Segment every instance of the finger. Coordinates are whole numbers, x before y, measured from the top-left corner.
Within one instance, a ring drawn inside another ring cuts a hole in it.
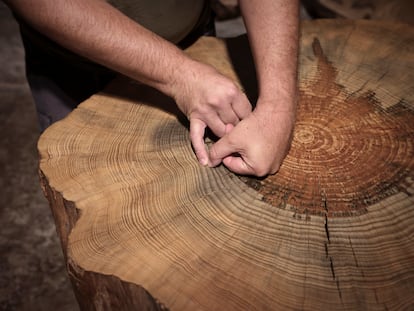
[[[213,167],[216,166],[221,163],[224,158],[236,152],[235,147],[229,144],[227,137],[229,136],[224,136],[224,137],[220,139],[210,147],[209,153],[209,166]]]
[[[228,105],[227,108],[220,111],[217,114],[221,121],[225,124],[231,124],[236,125],[240,120],[238,116],[234,110],[233,110],[232,106]]]
[[[204,142],[204,137],[206,125],[204,122],[198,119],[192,119],[190,122],[190,139],[195,152],[197,158],[200,164],[204,166],[208,165],[209,159],[209,155],[207,151],[206,146]]]
[[[214,113],[207,116],[204,116],[205,124],[206,126],[210,128],[213,133],[218,137],[222,137],[225,135],[226,131],[226,123],[224,123],[216,113]]]
[[[244,93],[240,92],[240,95],[233,101],[232,106],[235,113],[238,117],[241,120],[248,116],[251,112],[252,111],[252,107],[247,97]]]
[[[223,159],[223,164],[230,170],[237,174],[246,175],[255,175],[254,169],[247,164],[241,156],[229,156]]]
[[[279,168],[278,164],[273,166],[275,167],[268,168],[258,165],[254,166],[248,163],[247,159],[241,156],[236,156],[232,155],[227,157],[222,160],[223,164],[230,170],[238,174],[245,175],[253,175],[259,177],[263,177],[270,174],[276,174]]]
[[[229,133],[233,130],[234,126],[235,125],[230,124],[226,124],[225,127],[225,135]]]

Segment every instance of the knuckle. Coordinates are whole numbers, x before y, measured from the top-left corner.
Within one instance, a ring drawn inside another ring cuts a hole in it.
[[[272,175],[277,173],[280,167],[280,166],[277,162],[277,164],[270,166],[262,165],[258,165],[255,167],[254,168],[254,172],[257,177],[264,177],[268,175]]]
[[[255,173],[256,176],[259,177],[265,177],[268,173],[268,171],[266,169],[262,168],[256,168]]]
[[[268,174],[273,175],[275,174],[279,171],[280,167],[280,163],[277,163],[271,167],[268,172]]]
[[[277,166],[273,168],[270,172],[271,175],[273,175],[277,173],[279,171],[280,167],[278,164]]]
[[[222,86],[216,90],[217,91],[211,93],[208,99],[208,103],[213,106],[218,106],[216,107],[224,106],[228,104],[233,101],[234,98],[237,97],[238,92],[238,88],[233,84],[231,84],[226,86]]]
[[[231,85],[227,87],[226,91],[226,95],[229,100],[231,99],[231,100],[235,98],[235,96],[236,98],[239,91],[237,87],[232,83]]]
[[[231,83],[228,87],[228,91],[230,95],[235,95],[237,94],[239,90],[237,86],[232,82]]]

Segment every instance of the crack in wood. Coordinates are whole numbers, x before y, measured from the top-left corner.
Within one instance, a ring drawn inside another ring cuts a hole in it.
[[[339,282],[339,278],[337,276],[335,271],[335,267],[333,257],[329,255],[329,246],[331,242],[328,221],[329,210],[325,191],[323,189],[321,192],[322,202],[325,213],[325,219],[324,224],[326,236],[327,239],[325,243],[325,252],[326,258],[330,257],[329,258],[331,274],[332,274],[332,279],[335,281],[337,290],[341,301],[342,303],[342,293]]]
[[[330,262],[330,266],[332,275],[332,278],[335,280],[336,279],[334,266],[332,257],[329,258]]]
[[[330,237],[328,221],[328,217],[329,213],[327,201],[326,194],[324,189],[322,189],[321,193],[323,209],[325,214],[324,216],[325,218],[324,223],[326,236],[327,238],[328,244],[330,244]],[[320,187],[320,184],[319,185]]]

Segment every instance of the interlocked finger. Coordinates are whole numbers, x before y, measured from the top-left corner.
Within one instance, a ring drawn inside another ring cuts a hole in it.
[[[240,92],[240,93],[236,99],[232,102],[232,105],[233,109],[239,120],[241,120],[245,118],[251,113],[252,109],[252,107],[247,97],[244,93]]]
[[[231,124],[236,125],[240,120],[238,116],[234,110],[230,107],[225,111],[221,111],[217,112],[217,115],[218,117],[224,125],[227,124]]]

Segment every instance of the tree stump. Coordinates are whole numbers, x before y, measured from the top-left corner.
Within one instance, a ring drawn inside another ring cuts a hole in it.
[[[300,95],[297,120],[292,147],[278,174],[261,179],[235,175],[222,166],[213,169],[199,166],[188,138],[188,124],[170,99],[151,89],[127,80],[118,80],[105,90],[84,102],[65,119],[51,126],[39,139],[41,182],[52,209],[73,285],[82,309],[89,310],[280,310],[409,310],[414,304],[414,30],[406,25],[363,21],[306,21],[302,26],[300,61]],[[212,64],[225,74],[237,80],[253,101],[256,95],[254,71],[245,36],[224,41],[214,38],[203,38],[187,50],[190,56]]]

